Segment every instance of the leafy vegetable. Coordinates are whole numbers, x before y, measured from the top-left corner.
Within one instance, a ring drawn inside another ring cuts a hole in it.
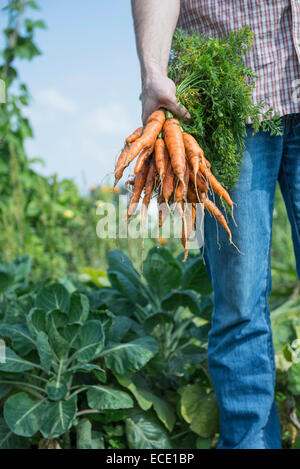
[[[264,102],[255,105],[252,101],[251,95],[255,82],[256,75],[243,64],[243,56],[250,52],[252,41],[252,33],[247,26],[243,30],[233,33],[222,39],[207,38],[196,33],[189,35],[179,30],[175,32],[169,66],[169,76],[176,83],[178,99],[187,107],[192,117],[188,124],[182,122],[182,127],[196,138],[212,166],[215,175],[224,186],[229,189],[233,188],[237,180],[243,153],[245,149],[244,138],[246,134],[245,124],[252,118],[254,133],[261,129],[278,136],[281,132],[281,119],[276,115],[272,117],[273,109],[264,110]]]

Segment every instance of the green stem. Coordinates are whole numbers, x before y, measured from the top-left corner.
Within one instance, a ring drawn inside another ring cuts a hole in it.
[[[40,394],[40,392],[46,394],[45,390],[37,386],[31,385],[31,384],[20,381],[1,380],[0,379],[0,384],[10,384],[20,387],[18,386],[22,386],[24,388],[30,388],[30,389],[38,391]],[[43,398],[45,396],[40,395],[38,396]]]
[[[85,391],[87,389],[86,385],[85,387],[80,387],[78,390],[71,394],[70,395],[68,398],[68,400],[72,398],[74,396],[80,393]],[[71,388],[71,390],[76,388],[78,386],[75,386]]]
[[[102,411],[90,409],[86,409],[88,410],[84,410],[77,413],[76,416],[77,417],[84,415],[91,414],[99,414],[103,413]]]

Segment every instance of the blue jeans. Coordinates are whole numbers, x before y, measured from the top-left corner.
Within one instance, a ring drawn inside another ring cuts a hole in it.
[[[300,114],[282,117],[284,136],[276,137],[262,131],[253,136],[251,128],[247,128],[246,149],[237,186],[231,194],[233,200],[237,205],[234,211],[237,226],[230,220],[229,224],[232,231],[233,240],[243,254],[239,253],[229,242],[227,233],[219,226],[217,231],[215,218],[205,215],[205,246],[204,251],[206,264],[214,289],[214,306],[212,329],[209,335],[208,362],[220,410],[220,432],[219,449],[277,449],[281,447],[280,427],[274,397],[275,373],[274,353],[268,303],[268,299],[271,289],[270,252],[272,233],[272,218],[276,184],[278,180],[284,198],[292,232],[298,275],[300,270]]]

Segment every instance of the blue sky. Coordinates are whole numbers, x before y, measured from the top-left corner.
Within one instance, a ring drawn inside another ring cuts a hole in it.
[[[22,62],[19,67],[22,78],[29,86],[32,96],[32,103],[28,113],[34,128],[35,140],[26,142],[30,157],[42,157],[46,163],[45,167],[37,167],[40,172],[47,175],[56,172],[61,178],[66,177],[74,179],[84,191],[90,185],[102,184],[106,176],[112,173],[114,162],[125,137],[140,124],[141,107],[139,99],[140,89],[140,75],[135,43],[129,0],[100,1],[96,0],[40,0],[41,9],[35,16],[42,18],[47,23],[47,31],[38,31],[37,42],[44,55],[29,63]]]

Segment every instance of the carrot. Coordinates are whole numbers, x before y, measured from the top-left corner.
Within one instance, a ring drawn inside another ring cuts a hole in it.
[[[167,204],[166,204],[163,196],[162,194],[158,197],[157,201],[158,205],[158,212],[159,228],[161,228],[169,212],[169,210]]]
[[[190,178],[187,195],[187,201],[190,203],[203,203],[204,199],[207,197],[206,192],[200,191],[200,193],[197,192],[193,182]]]
[[[198,173],[199,167],[199,163],[201,159],[204,155],[203,151],[196,140],[193,136],[189,134],[184,132],[183,135],[185,149],[187,158],[192,168],[194,176]]]
[[[204,200],[204,206],[207,211],[214,215],[214,216],[219,222],[227,232],[229,235],[230,242],[232,242],[232,235],[225,218],[219,209],[210,199],[206,198]]]
[[[211,165],[209,161],[204,157],[204,153],[202,148],[200,146],[195,138],[191,135],[185,132],[184,131],[183,135],[186,152],[188,160],[192,163],[192,168],[196,164],[197,160],[202,161],[207,168],[210,169]],[[195,159],[196,160],[194,164],[193,163],[193,159]]]
[[[151,198],[155,185],[156,178],[157,172],[155,162],[155,158],[152,157],[149,168],[145,185],[145,194],[144,196],[142,209],[143,211],[143,216],[145,216],[147,212],[147,209],[149,205]]]
[[[230,196],[226,190],[219,182],[208,168],[207,168],[201,163],[200,162],[199,167],[200,171],[208,180],[210,184],[213,189],[220,197],[224,199],[231,208],[233,207],[233,202]]]
[[[123,175],[123,173],[126,167],[126,162],[129,149],[129,146],[130,145],[126,144],[123,149],[117,161],[115,168],[115,173],[114,171],[115,177],[114,188],[122,177]]]
[[[185,198],[188,187],[190,176],[190,171],[189,166],[190,165],[186,164],[186,168],[183,182],[179,181],[177,188],[175,192],[175,196],[174,198],[175,202],[180,202]]]
[[[165,141],[170,157],[172,166],[175,174],[184,185],[185,166],[186,168],[185,155],[185,150],[183,137],[179,121],[175,119],[169,117],[165,122],[163,129]]]
[[[190,236],[193,231],[195,223],[196,215],[196,205],[194,202],[190,208],[190,204],[187,205],[185,209],[186,231],[186,235],[183,228],[182,236],[181,240],[185,251],[183,262],[185,262],[186,261],[188,257],[189,249]]]
[[[161,182],[164,178],[166,173],[168,161],[169,161],[169,156],[167,148],[163,139],[164,138],[157,138],[155,145],[155,154],[156,166]]]
[[[144,163],[142,170],[139,172],[135,179],[134,185],[127,211],[127,219],[129,219],[135,212],[142,192],[144,188],[147,176],[149,169],[149,162],[146,160]]]
[[[146,126],[144,130],[142,135],[137,140],[133,142],[128,153],[126,163],[127,165],[131,163],[142,150],[151,148],[154,145],[157,138],[163,127],[165,120],[165,114],[162,110],[158,110],[151,114],[146,123]]]
[[[126,138],[126,143],[128,144],[132,143],[138,139],[142,134],[144,129],[143,127],[139,127],[130,135]]]
[[[201,178],[199,174],[197,174],[196,179],[196,184],[195,186],[195,181],[192,172],[190,172],[190,181],[193,183],[194,187],[197,187],[197,191],[203,192],[207,193],[208,189],[207,183]]]
[[[208,169],[212,168],[211,167],[211,164],[204,156],[203,159]]]
[[[140,154],[137,160],[134,171],[135,174],[138,174],[141,169],[143,165],[145,160],[152,154],[154,146],[153,148],[153,146],[150,148],[145,148]]]
[[[167,204],[173,192],[174,186],[174,174],[172,166],[170,161],[169,160],[165,177],[163,181],[162,192],[163,198]]]

